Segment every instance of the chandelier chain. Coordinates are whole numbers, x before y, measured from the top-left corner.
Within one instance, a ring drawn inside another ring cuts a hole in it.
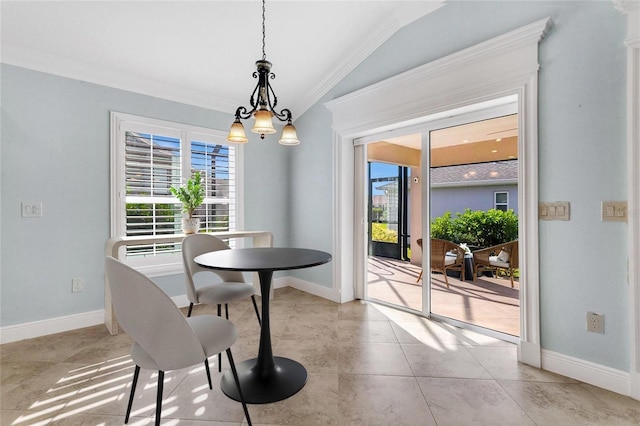
[[[266,32],[265,25],[265,15],[266,11],[265,4],[265,0],[263,0],[262,3],[262,51],[263,55],[261,59],[266,60],[265,45]]]

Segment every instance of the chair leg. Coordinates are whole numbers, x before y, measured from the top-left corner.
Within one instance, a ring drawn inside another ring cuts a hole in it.
[[[228,357],[229,363],[231,368],[241,401],[245,415],[249,426],[253,426],[251,421],[246,403],[240,384],[237,372],[230,348],[229,347],[226,351]]]
[[[444,279],[447,287],[449,290],[449,285],[447,277],[447,272],[445,268],[442,273],[443,273]]]
[[[221,353],[219,353],[218,356],[218,372],[221,372]],[[217,311],[218,317],[221,317],[221,304],[218,304],[217,307]]]
[[[225,303],[225,316],[228,321],[229,319],[229,317],[228,304]]]
[[[509,272],[511,283],[511,288],[514,288],[513,271],[513,268],[512,270],[510,267]]]
[[[127,424],[129,420],[131,410],[134,397],[134,395],[138,380],[140,371],[140,367],[136,365],[134,372],[134,376],[132,381],[132,385],[130,393],[130,396],[127,409],[124,423]]]
[[[210,390],[212,390],[212,383],[209,366],[208,359],[205,359],[204,363],[206,371],[208,382]]]
[[[156,402],[156,414],[155,425],[160,426],[161,413],[162,403],[163,385],[164,381],[164,371],[158,371],[158,386]]]
[[[261,320],[258,308],[254,295],[251,296],[251,297],[256,315],[260,326],[261,326]]]
[[[419,282],[421,280],[423,273],[423,271],[422,268],[419,274],[419,276],[416,282]]]
[[[187,315],[187,317],[190,317],[192,313],[192,311],[194,304],[192,303],[190,303]]]

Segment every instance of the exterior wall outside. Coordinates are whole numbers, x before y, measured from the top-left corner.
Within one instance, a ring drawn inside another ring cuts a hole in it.
[[[518,191],[517,184],[512,185],[486,186],[450,187],[439,187],[431,188],[431,217],[432,219],[443,215],[447,211],[451,212],[453,218],[457,212],[463,213],[467,207],[473,210],[488,210],[494,208],[494,192],[508,192],[509,202],[509,209],[513,209],[515,214],[518,215]]]

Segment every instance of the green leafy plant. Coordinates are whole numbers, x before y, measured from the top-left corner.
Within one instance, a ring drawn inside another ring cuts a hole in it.
[[[389,230],[388,228],[388,224],[382,223],[372,223],[372,241],[383,242],[397,243],[398,239],[397,231]]]
[[[188,214],[190,219],[191,219],[196,208],[197,208],[204,202],[205,192],[201,185],[201,174],[197,172],[193,174],[192,178],[187,181],[187,185],[176,188],[171,186],[170,191],[182,204],[182,211]]]
[[[464,213],[456,213],[456,217],[452,218],[450,212],[446,212],[443,216],[433,219],[431,226],[431,237],[443,239],[459,243],[466,243],[470,245],[481,247],[487,247],[514,240],[518,238],[518,218],[512,210],[505,211],[493,209],[487,211],[466,209]]]

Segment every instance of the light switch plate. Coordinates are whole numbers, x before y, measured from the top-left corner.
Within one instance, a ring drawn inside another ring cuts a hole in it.
[[[23,218],[39,218],[43,216],[42,211],[42,203],[21,203],[21,214]]]
[[[627,201],[602,201],[601,217],[602,221],[607,221],[626,222],[628,214],[627,211]]]
[[[555,220],[568,221],[570,218],[570,203],[567,201],[560,201],[556,202],[539,202],[539,220]]]

